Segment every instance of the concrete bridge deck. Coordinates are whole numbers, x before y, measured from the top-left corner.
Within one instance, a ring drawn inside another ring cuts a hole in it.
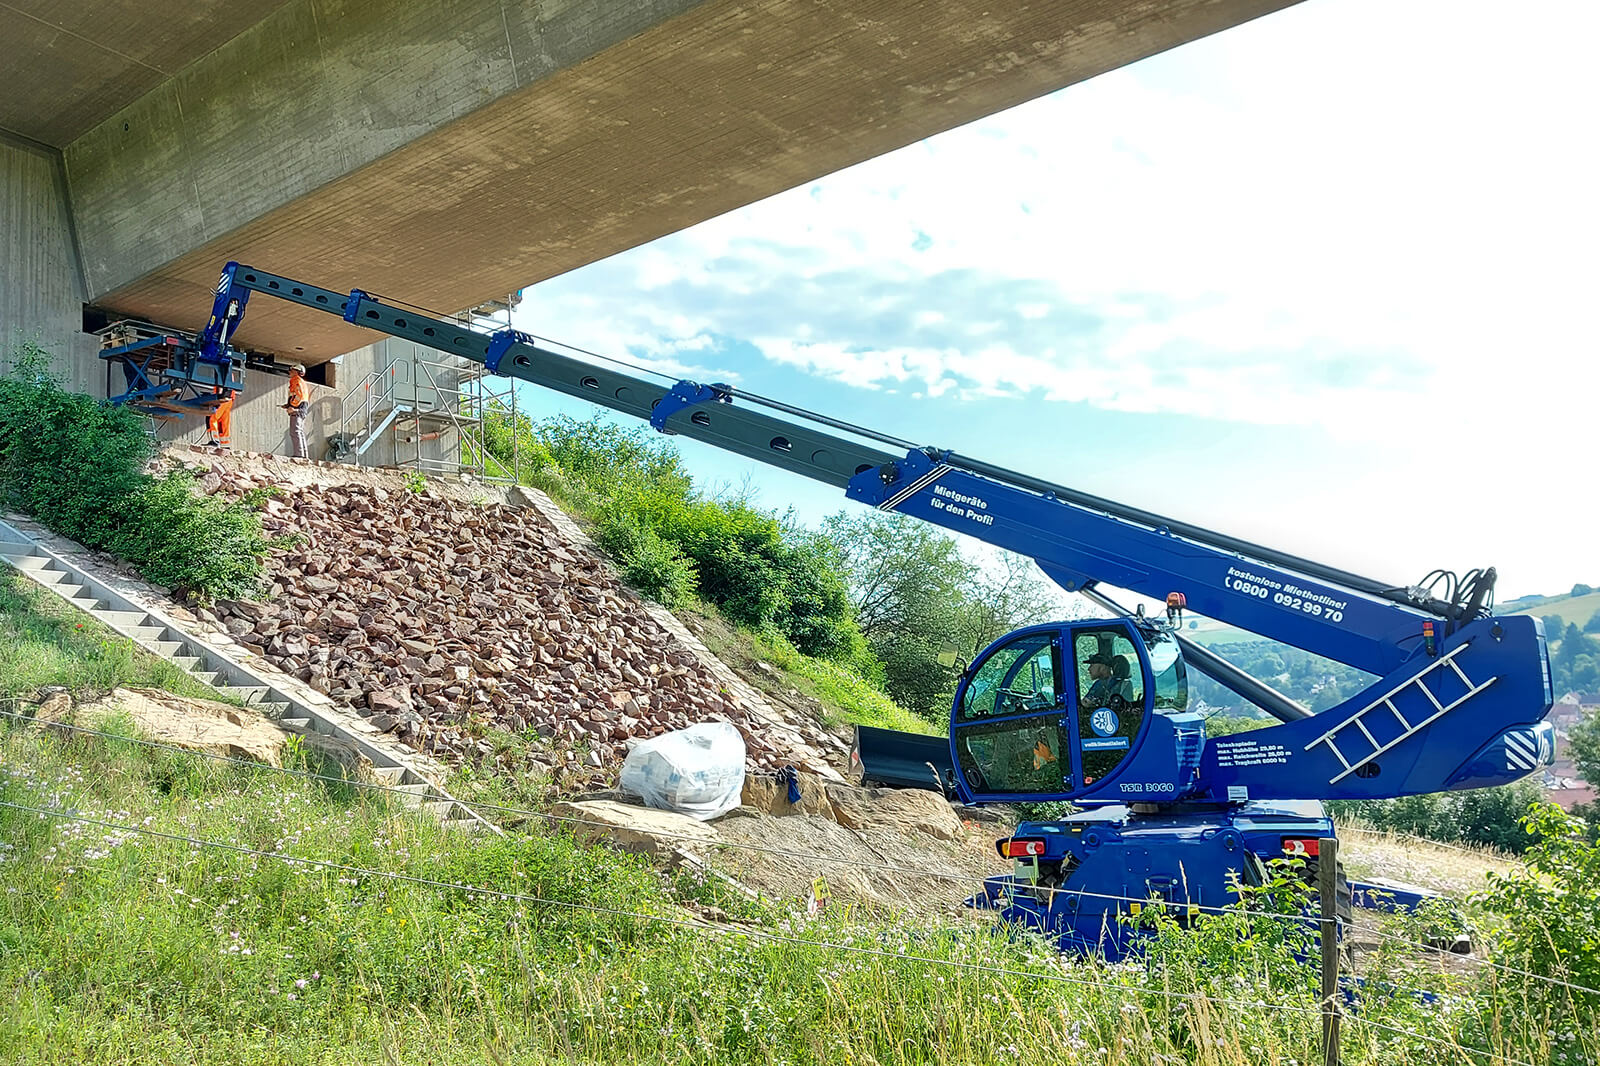
[[[13,76],[0,108],[0,128],[19,136],[0,142],[0,287],[0,330],[34,326],[57,338],[74,332],[80,302],[177,326],[199,326],[220,264],[231,257],[336,288],[358,285],[445,310],[473,305],[926,137],[1279,8],[1293,0],[942,0],[918,4],[896,0],[449,0],[284,0],[251,6],[246,24],[222,1],[11,0],[0,7],[0,53]],[[371,340],[331,317],[268,302],[253,308],[238,341],[315,363]]]

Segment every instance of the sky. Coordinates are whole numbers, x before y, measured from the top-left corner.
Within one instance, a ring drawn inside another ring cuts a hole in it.
[[[517,327],[677,376],[721,382],[1399,584],[1437,568],[1498,567],[1500,599],[1600,583],[1600,347],[1594,327],[1600,256],[1600,71],[1592,59],[1600,8],[1588,0],[1530,0],[1513,8],[1480,0],[1312,0],[899,150],[529,288],[515,317]],[[684,441],[688,466],[705,485],[755,485],[761,503],[812,523],[847,506],[838,490]],[[588,413],[590,407],[530,388],[522,398],[538,412]]]

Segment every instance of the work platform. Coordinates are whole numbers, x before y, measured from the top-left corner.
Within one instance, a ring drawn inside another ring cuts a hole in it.
[[[192,416],[206,417],[229,395],[244,387],[244,367],[242,358],[213,362],[199,358],[192,335],[147,323],[123,321],[100,331],[102,349],[99,354],[107,369],[107,395],[113,404],[125,406],[160,421],[170,421]],[[116,388],[116,374],[120,371],[124,388],[119,394]]]

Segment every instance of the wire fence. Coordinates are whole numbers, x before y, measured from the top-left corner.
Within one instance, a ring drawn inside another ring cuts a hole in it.
[[[0,807],[90,825],[114,831],[301,866],[511,901],[585,912],[684,929],[743,937],[753,940],[805,946],[933,966],[1054,983],[1104,989],[1105,981],[1036,970],[1028,970],[794,936],[740,925],[681,918],[546,897],[295,855],[90,817],[74,811],[31,806],[0,800]],[[1319,1008],[1234,999],[1195,992],[1183,992],[1141,985],[1128,987],[1128,991],[1176,1000],[1201,1000],[1233,1006],[1309,1015],[1321,1015]]]
[[[657,914],[517,892],[251,847],[184,833],[174,833],[87,815],[73,809],[17,803],[0,799],[0,807],[47,818],[91,825],[115,832],[284,863],[289,865],[510,901],[621,918],[710,935],[741,937],[752,941],[798,945],[913,964],[1104,990],[1108,985],[1101,979],[990,964],[790,935],[766,929]],[[171,751],[177,754],[305,779],[371,787],[390,792],[394,787],[267,765],[64,723],[41,723],[79,734]],[[1307,1016],[1323,1016],[1323,1008],[1233,998],[1195,990],[1182,991],[1142,984],[1116,986],[1118,991],[1192,1003],[1205,1003]],[[1351,1020],[1360,1025],[1511,1066],[1535,1066],[1534,1063],[1353,1015]],[[3,716],[38,723],[33,717],[0,711]],[[1302,915],[1260,915],[1300,922]],[[1426,994],[1424,990],[1391,984],[1396,990]],[[546,818],[541,812],[518,810],[522,814]],[[905,872],[906,868],[884,864],[880,868]],[[1127,897],[1103,896],[1133,902],[1146,902]],[[1595,991],[1555,980],[1579,991]],[[816,855],[816,861],[828,861],[834,857]],[[805,852],[782,852],[805,857]]]
[[[354,788],[414,802],[418,797],[404,786],[394,786],[349,775],[335,775],[278,766],[63,722],[53,722],[12,711],[0,711],[0,717],[126,744],[187,756],[241,769]],[[712,845],[707,858],[719,848],[787,859],[817,867],[841,867],[897,878],[913,877],[946,882],[982,893],[986,888],[987,878],[962,873],[797,850],[742,841],[718,840]],[[456,803],[480,818],[487,812],[575,828],[614,830],[612,823],[516,806],[455,799]],[[1465,964],[1515,976],[1571,991],[1600,996],[1600,989],[1533,972],[1479,956],[1452,956]],[[1029,889],[1047,903],[1058,896],[1144,906],[1152,902],[1148,896],[1121,895],[1059,886],[1035,885]],[[1360,932],[1431,957],[1452,954],[1438,945],[1368,925]],[[1252,916],[1315,929],[1320,919],[1314,915],[1252,912]],[[650,835],[699,848],[709,847],[703,836],[653,828]],[[1215,915],[1237,913],[1237,907],[1179,903],[1183,911]]]
[[[1219,1004],[1258,1013],[1263,1011],[1309,1017],[1323,1017],[1323,1008],[1236,998],[1198,991],[1182,991],[1145,984],[1109,984],[1102,978],[1076,977],[1063,973],[1019,968],[797,936],[740,925],[711,922],[551,898],[532,893],[517,892],[296,855],[87,816],[76,811],[34,806],[0,800],[1,808],[199,848],[279,862],[291,867],[309,868],[445,891],[625,919],[711,936],[727,936],[758,942],[783,944],[969,973],[1016,978],[1050,984],[1095,989],[1190,1003]],[[1539,1064],[1363,1018],[1357,1013],[1348,1017],[1357,1024],[1468,1055],[1478,1055],[1504,1066],[1535,1066]]]

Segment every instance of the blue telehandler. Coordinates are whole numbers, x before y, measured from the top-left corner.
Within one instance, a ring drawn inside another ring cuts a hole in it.
[[[229,262],[218,284],[211,319],[183,357],[228,368],[242,361],[228,346],[253,292],[339,315],[351,323],[481,363],[489,370],[589,401],[690,438],[839,487],[857,503],[921,519],[1030,558],[1060,587],[1086,595],[1108,613],[1104,619],[1039,624],[1005,635],[978,654],[962,672],[951,711],[948,742],[863,732],[861,761],[901,784],[942,787],[969,804],[1070,801],[1080,812],[1059,820],[1024,823],[997,847],[1014,872],[988,880],[983,901],[1068,949],[1123,955],[1137,934],[1118,916],[1156,904],[1183,918],[1235,902],[1237,884],[1257,881],[1267,860],[1298,856],[1315,869],[1319,840],[1335,833],[1321,800],[1387,798],[1500,785],[1553,764],[1552,681],[1542,624],[1535,617],[1492,614],[1494,569],[1432,574],[1419,586],[1392,585],[943,450],[915,444],[719,384],[680,381],[669,386],[548,349],[515,328],[485,332],[355,290],[343,293]],[[1367,688],[1316,714],[1187,637],[1173,621],[1185,609],[1361,670],[1377,678]],[[1273,716],[1279,724],[1232,736],[1207,737],[1203,716],[1187,711],[1189,668],[1198,670]],[[1106,586],[1169,604],[1168,619],[1122,609]]]

